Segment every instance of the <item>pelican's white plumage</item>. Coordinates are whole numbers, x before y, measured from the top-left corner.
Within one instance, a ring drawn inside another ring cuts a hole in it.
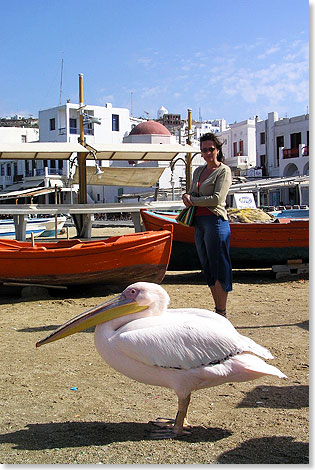
[[[264,375],[272,375],[282,378],[286,377],[279,369],[268,364],[257,356],[267,359],[274,358],[270,352],[250,339],[239,334],[229,320],[211,311],[196,308],[168,309],[169,297],[165,290],[157,284],[138,282],[126,288],[119,298],[96,307],[68,322],[46,338],[37,344],[41,345],[79,331],[78,327],[88,315],[91,326],[91,315],[103,315],[102,320],[95,321],[95,343],[97,351],[110,366],[129,377],[143,383],[166,387],[174,390],[178,397],[179,406],[175,424],[166,436],[183,434],[190,395],[193,390],[211,387],[228,382],[236,382],[253,380]],[[125,307],[129,302],[133,304],[133,313],[127,314],[125,310],[121,317],[116,311],[121,302]],[[106,316],[111,310],[114,305],[115,314],[110,316],[108,321]]]

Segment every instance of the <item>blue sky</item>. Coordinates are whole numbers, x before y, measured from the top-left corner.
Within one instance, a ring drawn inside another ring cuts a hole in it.
[[[308,91],[309,59],[308,42],[309,2],[305,0],[201,0],[195,2],[184,0],[19,0],[1,1],[0,62],[0,117],[17,114],[37,116],[39,110],[59,105],[60,100],[61,63],[64,59],[62,94],[62,104],[68,99],[78,103],[78,73],[84,73],[84,102],[91,105],[103,105],[109,101],[115,106],[132,108],[133,115],[155,119],[160,106],[165,106],[170,113],[179,113],[186,118],[188,108],[192,108],[192,117],[206,119],[224,118],[230,123],[247,119],[256,115],[263,119],[267,117],[268,112],[277,111],[281,117],[290,117],[306,113],[309,105]]]

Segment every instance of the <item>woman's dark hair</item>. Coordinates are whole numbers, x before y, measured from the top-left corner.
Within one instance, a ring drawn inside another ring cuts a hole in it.
[[[224,162],[225,159],[223,154],[222,151],[223,142],[213,133],[204,133],[200,138],[200,145],[201,147],[201,143],[205,141],[213,141],[215,145],[215,147],[219,150],[217,158],[218,161],[223,162]]]

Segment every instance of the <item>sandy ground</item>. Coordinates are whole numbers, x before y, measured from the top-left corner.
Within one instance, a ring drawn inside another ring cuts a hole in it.
[[[114,295],[103,287],[82,288],[69,292],[53,291],[32,293],[15,289],[2,289],[0,293],[1,374],[0,463],[5,464],[262,464],[308,464],[308,395],[309,365],[308,346],[309,342],[308,319],[309,281],[305,279],[277,281],[269,270],[234,271],[234,286],[228,302],[228,316],[238,331],[270,349],[275,358],[272,362],[288,376],[288,380],[266,377],[250,383],[232,383],[193,393],[188,417],[194,426],[192,435],[176,440],[152,440],[148,421],[158,416],[175,417],[177,401],[173,391],[140,384],[121,375],[105,364],[95,351],[92,331],[84,332],[35,350],[35,343],[68,319]],[[207,287],[200,272],[168,272],[162,284],[171,297],[171,307],[213,307]],[[117,229],[104,229],[101,236],[116,233]],[[129,233],[133,229],[125,228],[118,232]]]

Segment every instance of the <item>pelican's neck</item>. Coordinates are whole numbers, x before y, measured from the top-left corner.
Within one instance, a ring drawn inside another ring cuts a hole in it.
[[[98,330],[102,330],[103,334],[105,333],[106,336],[109,337],[119,329],[131,322],[138,319],[148,316],[146,313],[149,309],[139,312],[122,316],[97,325],[96,328],[95,332]]]

